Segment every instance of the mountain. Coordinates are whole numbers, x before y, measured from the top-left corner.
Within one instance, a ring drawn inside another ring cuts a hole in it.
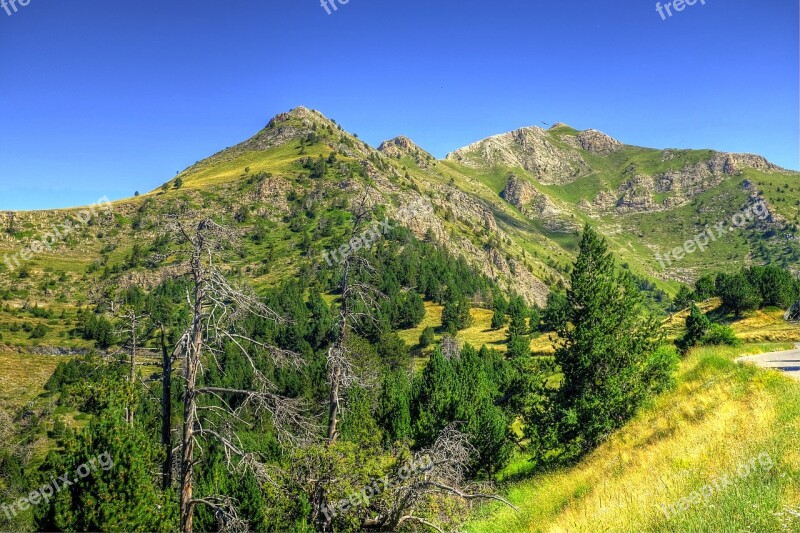
[[[308,263],[319,265],[322,253],[346,225],[348,205],[363,196],[421,239],[433,238],[498,282],[503,288],[520,293],[531,303],[544,304],[550,288],[564,284],[575,251],[577,231],[586,223],[596,226],[632,273],[661,290],[673,293],[681,282],[691,282],[708,270],[735,269],[749,263],[772,262],[796,268],[800,261],[798,226],[800,208],[800,173],[779,168],[760,156],[700,150],[652,149],[627,145],[597,130],[579,131],[560,123],[546,130],[534,126],[491,137],[454,151],[441,161],[402,135],[373,148],[317,111],[301,107],[276,116],[254,136],[192,165],[157,191],[114,203],[110,214],[101,214],[14,269],[0,260],[5,299],[19,303],[55,297],[80,302],[90,298],[102,273],[112,271],[122,279],[156,284],[170,268],[167,259],[147,247],[161,235],[165,215],[202,212],[229,220],[253,239],[237,266],[258,286],[269,286],[297,273]],[[80,210],[0,213],[0,258],[11,256]],[[664,255],[722,221],[727,228],[743,212],[750,218],[700,251],[664,262]],[[763,202],[765,216],[751,217],[755,205]],[[129,261],[132,253],[145,255]],[[262,268],[268,255],[270,268]]]

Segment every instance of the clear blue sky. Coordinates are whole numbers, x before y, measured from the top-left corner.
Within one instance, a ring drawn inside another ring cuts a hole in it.
[[[104,195],[120,198],[153,189],[196,161],[253,135],[275,114],[300,105],[318,109],[373,145],[403,133],[437,156],[484,137],[523,126],[562,121],[580,129],[597,128],[625,142],[652,147],[689,147],[760,153],[782,166],[798,169],[798,0],[704,0],[662,21],[652,0],[392,0],[351,0],[329,16],[317,0],[154,1],[90,0],[32,0],[10,16],[0,9],[0,209],[32,209],[87,204]]]

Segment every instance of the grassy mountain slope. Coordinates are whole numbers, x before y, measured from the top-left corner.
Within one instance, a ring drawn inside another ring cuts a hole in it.
[[[505,489],[511,502],[520,507],[520,514],[494,505],[481,508],[466,527],[467,531],[593,532],[754,531],[796,532],[800,526],[800,403],[800,384],[775,372],[767,372],[731,362],[736,356],[785,349],[789,344],[752,344],[737,348],[703,348],[693,351],[681,366],[676,389],[661,396],[600,447],[572,467],[512,483]],[[510,465],[506,472],[511,479],[525,472],[525,461]],[[730,485],[720,482],[726,474],[732,480]],[[720,488],[709,489],[717,479]]]
[[[708,270],[734,269],[746,263],[770,261],[796,267],[800,262],[797,227],[800,204],[800,174],[777,168],[758,156],[722,154],[707,150],[654,150],[624,145],[595,130],[580,132],[562,124],[547,130],[527,128],[481,141],[438,160],[403,136],[374,149],[316,111],[301,108],[276,116],[257,135],[191,166],[155,192],[113,203],[110,213],[101,212],[64,239],[13,269],[0,260],[0,296],[6,305],[0,315],[0,343],[28,348],[37,345],[84,349],[88,344],[69,335],[80,308],[98,300],[110,283],[154,285],[171,271],[169,253],[155,245],[168,216],[214,215],[243,235],[243,251],[228,266],[258,287],[270,286],[301,272],[323,275],[327,267],[323,254],[347,240],[350,205],[362,197],[421,238],[433,238],[477,266],[506,289],[522,293],[528,301],[543,304],[549,290],[565,282],[577,243],[576,230],[587,222],[595,225],[630,269],[669,293]],[[701,232],[704,225],[725,221],[758,198],[767,201],[771,217],[730,233],[702,253],[696,251],[662,271],[654,252],[665,252]],[[0,213],[0,259],[13,256],[55,226],[74,219],[80,209]],[[47,327],[42,337],[32,338],[29,330],[40,323]],[[51,316],[36,316],[35,306],[49,307]]]

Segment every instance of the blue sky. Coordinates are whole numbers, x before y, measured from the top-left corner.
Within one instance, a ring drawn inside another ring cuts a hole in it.
[[[318,109],[373,145],[402,133],[438,156],[484,137],[523,126],[563,121],[579,129],[598,128],[625,142],[644,146],[704,148],[760,153],[781,166],[800,169],[798,125],[798,2],[794,0],[704,0],[662,21],[651,0],[491,0],[351,0],[329,16],[317,0],[262,0],[210,1],[32,0],[10,16],[0,10],[0,209],[36,209],[88,204],[100,197],[120,198],[153,189],[196,161],[253,135],[275,114],[300,105]]]

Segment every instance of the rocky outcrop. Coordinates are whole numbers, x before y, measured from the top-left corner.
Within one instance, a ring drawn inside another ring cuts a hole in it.
[[[382,142],[378,149],[378,150],[388,157],[394,157],[421,154],[430,158],[434,157],[433,156],[421,148],[407,137],[403,136],[399,136],[390,140]]]
[[[655,204],[653,193],[655,187],[653,177],[637,175],[622,185],[619,192],[623,195],[617,201],[616,208],[618,212],[623,213],[633,211],[637,211],[654,210]]]
[[[504,200],[518,208],[523,209],[539,192],[530,184],[517,176],[512,174],[509,178],[508,183],[500,195]]]
[[[494,167],[521,168],[529,172],[536,181],[543,184],[568,184],[589,172],[590,168],[577,152],[555,146],[546,130],[535,127],[530,127],[491,137],[448,154],[447,159],[471,168],[490,168]]]
[[[615,139],[597,130],[591,129],[583,131],[576,137],[582,149],[596,155],[608,155],[621,149],[624,145]]]
[[[680,169],[666,171],[653,176],[637,175],[625,182],[619,189],[615,207],[620,213],[669,209],[683,204],[690,199],[717,186],[727,179],[739,174],[744,167],[774,170],[778,168],[759,156],[722,153],[714,153],[708,161],[689,164]],[[672,150],[663,150],[662,161],[669,161],[681,156],[683,152]],[[660,203],[655,203],[654,193],[666,193],[670,194]]]
[[[800,322],[800,300],[799,300],[789,308],[784,315],[784,319],[788,321]]]
[[[541,221],[548,230],[556,232],[571,232],[575,230],[577,225],[570,221],[563,218],[564,214],[550,199],[547,195],[541,193],[523,179],[515,175],[511,175],[505,189],[499,194],[502,198],[519,209],[523,214],[529,218]]]

